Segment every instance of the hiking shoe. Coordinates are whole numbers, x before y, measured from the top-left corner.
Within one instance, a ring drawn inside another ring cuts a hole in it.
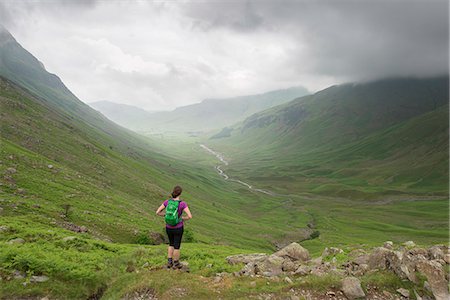
[[[174,261],[172,269],[173,268],[174,270],[181,269],[182,267],[182,266],[179,261]]]
[[[173,266],[173,262],[168,262],[166,266],[167,269],[171,269]]]

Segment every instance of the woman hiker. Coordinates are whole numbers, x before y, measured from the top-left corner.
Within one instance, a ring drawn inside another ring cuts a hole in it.
[[[166,231],[169,239],[168,256],[168,261],[167,268],[179,269],[182,267],[179,261],[180,255],[180,246],[184,229],[183,228],[183,221],[191,219],[192,215],[187,205],[187,203],[179,199],[183,189],[179,186],[175,186],[171,195],[172,198],[165,200],[157,210],[155,214],[165,217],[166,225]],[[184,210],[187,216],[182,216]],[[164,208],[167,212],[163,213]]]

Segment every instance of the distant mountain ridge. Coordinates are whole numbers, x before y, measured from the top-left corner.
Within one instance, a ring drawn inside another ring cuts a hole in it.
[[[98,101],[87,104],[104,115],[109,119],[120,125],[130,129],[136,129],[140,128],[141,124],[147,120],[152,118],[152,115],[157,112],[148,111],[132,105],[117,103],[109,101]]]
[[[180,132],[197,131],[206,131],[226,127],[243,120],[254,113],[279,105],[301,96],[307,95],[308,91],[302,87],[293,87],[291,88],[272,91],[261,94],[240,96],[228,98],[206,99],[199,103],[183,106],[170,111],[149,112],[133,106],[104,102],[98,103],[91,103],[90,105],[104,114],[113,121],[123,126],[136,131],[143,132],[161,132],[176,131]]]

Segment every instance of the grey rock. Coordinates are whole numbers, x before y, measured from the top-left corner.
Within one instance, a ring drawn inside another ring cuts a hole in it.
[[[347,277],[342,280],[342,290],[347,298],[351,300],[354,299],[365,297],[365,294],[361,286],[360,280],[358,278],[354,277]]]
[[[311,271],[311,267],[306,265],[300,265],[294,273],[294,274],[302,276],[308,275]]]
[[[289,258],[293,260],[307,261],[310,259],[308,250],[304,248],[300,245],[294,242],[273,254],[275,256],[286,258]]]
[[[287,284],[292,284],[293,283],[292,279],[288,278],[290,277],[285,277],[284,280]]]
[[[252,254],[244,254],[234,255],[226,257],[227,262],[232,265],[238,264],[241,263],[247,264],[248,263],[252,263],[259,262],[265,260],[268,256],[267,254],[263,253],[256,253]]]
[[[17,270],[13,270],[12,274],[15,279],[21,279],[25,278],[25,273],[22,272]]]
[[[417,270],[424,275],[425,275],[430,286],[432,292],[436,300],[449,300],[448,282],[446,278],[446,273],[443,268],[441,264],[440,264],[435,261],[421,261],[417,263]]]
[[[274,276],[278,275],[282,273],[282,267],[284,260],[283,258],[275,255],[271,255],[264,260],[264,261],[256,263],[255,266],[255,273],[258,274],[269,274],[269,276]]]
[[[49,280],[49,277],[45,276],[46,275],[42,275],[40,276],[31,276],[30,281],[30,282],[34,283],[38,283],[45,282]]]
[[[384,248],[392,250],[393,248],[393,242],[391,241],[386,241],[383,245]]]
[[[285,272],[290,272],[294,271],[298,268],[298,264],[297,264],[289,259],[285,259],[283,262],[282,266],[282,270]]]
[[[47,166],[49,169],[53,169],[54,166],[50,164]]]
[[[21,238],[15,238],[17,239],[13,239],[9,241],[8,240],[8,244],[21,244],[25,243],[25,240]]]
[[[10,167],[6,169],[6,173],[9,174],[14,174],[18,171],[14,168],[12,167]]]
[[[9,227],[4,225],[0,226],[0,233],[3,232],[5,232],[9,230]]]
[[[437,245],[430,247],[428,250],[429,257],[432,259],[440,259],[444,260],[444,247],[439,245]]]
[[[404,246],[407,248],[412,248],[416,247],[416,244],[412,241],[407,241],[403,243],[403,247]]]
[[[343,253],[343,250],[339,248],[333,247],[326,247],[322,253],[322,255],[321,255],[323,258],[331,255],[335,256],[335,255]]]
[[[408,290],[404,288],[400,288],[396,290],[399,294],[406,298],[409,298],[410,297],[410,293],[409,290]]]

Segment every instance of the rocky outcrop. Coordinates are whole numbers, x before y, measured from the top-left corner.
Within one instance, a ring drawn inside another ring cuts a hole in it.
[[[426,278],[423,288],[430,291],[437,300],[450,299],[448,288],[449,275],[445,271],[445,266],[449,264],[450,258],[450,252],[447,246],[439,245],[433,246],[427,249],[418,247],[411,240],[401,245],[396,246],[391,242],[385,242],[383,247],[377,247],[371,250],[355,249],[346,254],[342,249],[331,247],[325,249],[320,257],[311,259],[308,251],[297,243],[293,243],[270,255],[261,253],[242,255],[227,256],[227,261],[231,264],[243,264],[244,266],[239,272],[235,272],[234,276],[263,276],[279,280],[287,277],[295,282],[295,276],[303,276],[312,275],[316,276],[335,275],[343,278],[342,289],[347,298],[352,299],[364,297],[364,291],[357,277],[370,272],[385,271],[393,272],[403,280],[408,280],[417,285],[422,285],[422,279]],[[404,296],[406,292],[400,286],[398,293]],[[341,260],[347,256],[346,262]],[[416,298],[422,297],[417,293]]]
[[[268,277],[275,276],[288,272],[293,273],[297,270],[302,263],[309,260],[309,252],[297,243],[291,243],[291,244],[280,250],[270,255],[260,253],[243,255],[235,255],[227,257],[226,260],[231,264],[237,264],[241,263],[245,264],[244,268],[234,275],[241,276],[248,276],[259,275]]]

